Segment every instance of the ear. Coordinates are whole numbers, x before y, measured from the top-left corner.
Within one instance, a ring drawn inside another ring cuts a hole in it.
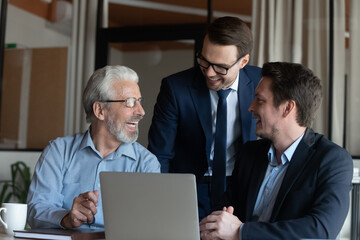
[[[96,101],[96,102],[93,103],[93,112],[95,117],[100,120],[104,120],[104,112],[105,108],[102,103]]]
[[[250,56],[249,55],[250,54],[245,55],[240,61],[240,67],[241,69],[246,66],[249,61]]]
[[[283,116],[286,117],[290,115],[291,113],[295,111],[295,108],[296,104],[294,100],[289,100],[284,103],[285,105],[283,110],[284,112],[283,111]]]

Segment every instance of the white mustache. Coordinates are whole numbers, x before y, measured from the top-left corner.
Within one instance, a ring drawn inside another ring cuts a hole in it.
[[[140,116],[132,116],[134,117],[130,117],[126,122],[137,122],[139,121],[144,117]]]

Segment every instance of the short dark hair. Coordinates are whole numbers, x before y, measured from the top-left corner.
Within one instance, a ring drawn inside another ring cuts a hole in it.
[[[218,18],[208,26],[207,32],[206,32],[209,38],[210,42],[221,45],[235,45],[238,50],[238,57],[242,57],[250,53],[253,47],[253,40],[251,31],[244,21],[236,17],[225,16],[225,17]]]
[[[270,78],[272,81],[271,87],[274,97],[274,105],[276,107],[288,100],[294,100],[297,106],[297,115],[296,120],[300,126],[311,127],[316,113],[322,101],[322,89],[320,79],[314,75],[312,71],[306,67],[300,64],[283,62],[271,62],[263,64],[262,72],[262,76]]]

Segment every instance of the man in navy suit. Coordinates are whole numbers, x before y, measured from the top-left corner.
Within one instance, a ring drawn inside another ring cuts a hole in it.
[[[233,169],[236,156],[240,153],[242,144],[249,140],[257,139],[254,133],[255,123],[251,113],[246,110],[253,99],[255,89],[261,77],[261,68],[247,65],[253,45],[252,34],[247,25],[240,19],[233,17],[223,17],[217,19],[209,26],[203,42],[202,50],[197,55],[198,66],[175,74],[163,79],[160,92],[154,110],[154,114],[149,132],[149,150],[157,156],[161,164],[161,172],[184,173],[192,173],[196,175],[198,193],[199,213],[200,220],[211,212],[211,201],[216,202],[212,197],[212,164],[214,157],[214,143],[216,131],[216,121],[218,98],[217,91],[221,89],[231,89],[227,99],[227,122],[225,132],[217,133],[226,136],[226,160],[223,161],[225,170],[222,177],[230,176]],[[226,187],[223,186],[222,194]]]
[[[257,121],[255,133],[263,139],[246,143],[243,147],[242,155],[236,161],[231,182],[219,211],[215,211],[200,222],[201,236],[203,240],[225,239],[334,239],[339,234],[349,209],[349,194],[352,188],[353,165],[352,158],[346,150],[333,143],[320,134],[315,133],[310,127],[322,98],[320,81],[310,70],[299,64],[277,62],[264,64],[262,70],[262,78],[255,92],[255,98],[249,108]]]

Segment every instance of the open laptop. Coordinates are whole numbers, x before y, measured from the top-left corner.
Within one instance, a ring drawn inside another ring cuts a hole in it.
[[[175,174],[141,173],[107,172],[101,172],[100,177],[101,191],[103,208],[106,240],[169,240],[200,240],[195,176],[191,174]]]

